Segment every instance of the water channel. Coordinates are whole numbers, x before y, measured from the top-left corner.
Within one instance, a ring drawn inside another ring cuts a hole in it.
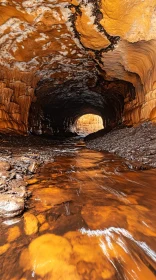
[[[28,189],[32,194],[27,202],[25,212],[22,216],[13,219],[1,220],[0,237],[0,280],[29,280],[33,279],[40,280],[100,280],[105,279],[118,280],[127,279],[152,280],[156,279],[156,215],[155,194],[156,170],[131,171],[124,160],[111,154],[86,149],[83,145],[68,144],[53,147],[56,155],[54,161],[42,166],[34,177],[28,181]]]

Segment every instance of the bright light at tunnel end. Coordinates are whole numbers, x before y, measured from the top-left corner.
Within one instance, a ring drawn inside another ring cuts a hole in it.
[[[92,133],[96,132],[104,128],[103,120],[101,116],[94,114],[85,114],[78,118],[75,125],[76,129],[76,133],[79,135],[83,135],[85,136]]]

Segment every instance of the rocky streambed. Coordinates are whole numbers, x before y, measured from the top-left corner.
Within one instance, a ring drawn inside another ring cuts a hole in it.
[[[38,168],[44,163],[51,162],[53,161],[53,156],[54,152],[52,151],[51,144],[51,140],[30,136],[26,137],[18,136],[8,136],[0,135],[0,216],[11,218],[21,214],[26,206],[26,201],[31,195],[30,191],[27,191],[27,186],[34,182],[33,176],[36,172]]]
[[[107,133],[102,136],[102,131],[96,133],[85,138],[87,148],[96,150],[101,151],[107,151],[113,153],[122,157],[128,160],[128,164],[130,168],[135,169],[141,169],[156,168],[156,125],[150,122],[146,122],[136,127],[119,127]]]
[[[27,201],[31,194],[28,186],[36,182],[34,176],[38,169],[40,167],[45,164],[53,162],[55,155],[59,155],[59,150],[56,149],[57,145],[62,145],[62,149],[64,147],[64,143],[59,141],[40,137],[32,136],[22,137],[24,136],[8,136],[0,135],[0,216],[11,218],[21,214],[27,206]],[[156,125],[152,125],[151,123],[145,123],[137,127],[115,129],[103,136],[93,139],[92,135],[86,138],[86,147],[93,150],[106,151],[113,153],[126,159],[125,164],[130,169],[148,169],[156,167]],[[83,144],[79,140],[79,138],[75,138],[67,140],[65,145],[77,143]],[[98,133],[94,135],[98,137]]]
[[[1,214],[5,215],[0,220],[0,280],[7,280],[32,279],[55,280],[73,279],[77,280],[114,279],[128,279],[155,280],[156,240],[155,227],[156,216],[155,191],[155,169],[147,170],[130,170],[128,165],[123,158],[107,152],[101,152],[88,149],[75,139],[57,143],[39,138],[28,137],[21,139],[17,137],[16,139],[10,138],[11,143],[5,142],[5,138],[1,139],[2,154],[1,166],[8,175],[7,188],[0,194],[6,195],[6,199],[1,200]],[[17,214],[23,211],[24,212],[17,217],[12,217]],[[14,174],[12,180],[10,174]],[[17,208],[13,206],[15,201]],[[6,202],[7,208],[3,207]]]

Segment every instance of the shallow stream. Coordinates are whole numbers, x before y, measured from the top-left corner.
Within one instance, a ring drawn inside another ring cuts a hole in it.
[[[155,198],[156,170],[134,171],[130,170],[124,160],[111,154],[89,150],[84,147],[72,144],[58,146],[53,148],[56,155],[53,161],[41,167],[33,178],[28,180],[28,189],[32,194],[27,202],[24,214],[20,217],[1,221],[0,236],[0,280],[29,280],[34,279],[39,280],[43,279],[48,280],[100,280],[105,279],[118,280],[127,279],[152,280],[156,279],[156,209]]]

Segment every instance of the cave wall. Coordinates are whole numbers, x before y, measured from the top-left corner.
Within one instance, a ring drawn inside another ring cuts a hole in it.
[[[28,120],[29,110],[32,102],[34,98],[34,91],[37,81],[32,75],[31,73],[27,72],[22,72],[17,70],[9,70],[4,67],[0,69],[0,131],[4,132],[21,133],[26,133],[28,126]]]
[[[2,0],[0,4],[0,86],[0,131],[24,133],[28,132],[28,119],[31,103],[33,111],[35,101],[46,107],[53,94],[59,95],[69,82],[72,86],[72,90],[77,92],[81,97],[80,93],[94,87],[99,75],[106,81],[113,82],[118,94],[118,81],[132,84],[135,89],[135,95],[130,95],[129,90],[120,92],[124,98],[124,109],[122,121],[129,125],[134,125],[147,120],[156,121],[156,15],[156,0],[117,0],[113,1],[105,0],[70,0],[66,1],[62,0],[51,1],[37,0],[30,1]],[[49,124],[39,111],[31,112],[31,116],[37,115],[41,120],[35,120],[35,129],[44,131],[44,126],[48,128]],[[111,96],[112,92],[104,89],[103,94]]]
[[[76,7],[74,12],[76,24],[79,34],[80,42],[106,73],[105,78],[109,80],[118,79],[130,82],[134,85],[136,92],[136,98],[132,101],[126,97],[123,119],[127,124],[135,124],[149,119],[155,121],[156,117],[156,59],[156,5],[156,1],[152,1],[148,0],[144,1],[139,0],[135,1],[130,0],[126,1],[117,0],[113,1],[105,0],[101,1],[72,1]],[[99,31],[104,40],[100,40]],[[93,28],[96,32],[91,32]]]
[[[136,124],[148,120],[156,121],[156,65],[155,61],[156,53],[156,40],[152,40],[148,42],[143,41],[134,43],[129,43],[125,41],[121,41],[113,52],[108,53],[104,54],[102,60],[104,65],[102,69],[106,69],[108,75],[115,78],[121,79],[121,78],[132,83],[135,88],[136,95],[135,99],[131,101],[126,96],[125,101],[123,120],[128,124]]]

